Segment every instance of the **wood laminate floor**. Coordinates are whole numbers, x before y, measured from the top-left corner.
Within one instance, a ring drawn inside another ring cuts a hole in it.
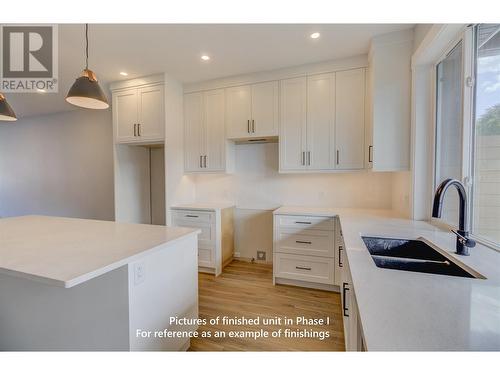
[[[260,317],[261,321],[265,318],[283,317],[294,318],[301,316],[308,318],[331,318],[328,326],[315,326],[295,325],[290,326],[276,325],[257,326],[221,325],[214,326],[209,324],[199,328],[200,337],[203,331],[211,331],[212,338],[192,338],[190,350],[196,351],[344,351],[344,342],[340,295],[336,293],[289,286],[272,284],[272,265],[254,264],[235,260],[227,266],[219,277],[201,273],[199,275],[199,315],[208,321],[219,316],[255,318]],[[261,329],[270,332],[280,329],[284,331],[287,327],[292,331],[328,331],[329,337],[322,340],[318,338],[261,338],[256,340],[249,337],[229,337],[229,331],[257,331]],[[213,337],[214,331],[225,331],[226,338]]]

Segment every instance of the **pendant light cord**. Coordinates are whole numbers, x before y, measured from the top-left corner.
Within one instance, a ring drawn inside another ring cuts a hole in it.
[[[85,37],[86,45],[85,49],[86,59],[86,69],[88,69],[88,24],[85,24]]]

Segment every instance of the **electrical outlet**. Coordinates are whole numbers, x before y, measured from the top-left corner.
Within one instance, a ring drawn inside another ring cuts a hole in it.
[[[257,259],[260,260],[264,260],[265,262],[266,258],[266,252],[264,251],[257,251]]]
[[[134,284],[137,285],[138,285],[144,282],[146,277],[145,266],[144,262],[134,263]]]

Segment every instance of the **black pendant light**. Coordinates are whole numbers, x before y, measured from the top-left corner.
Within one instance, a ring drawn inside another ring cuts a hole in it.
[[[0,93],[0,121],[16,121],[17,119],[16,115],[11,107],[8,103],[4,95]]]
[[[86,61],[85,68],[78,79],[77,78],[67,94],[66,101],[76,106],[92,109],[105,109],[109,107],[107,99],[104,93],[98,83],[95,73],[88,69],[88,23],[85,26],[85,49]]]

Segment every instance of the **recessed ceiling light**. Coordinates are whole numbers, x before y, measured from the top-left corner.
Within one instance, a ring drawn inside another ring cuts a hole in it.
[[[210,56],[206,55],[202,55],[201,58],[202,60],[206,61],[210,60]]]
[[[119,74],[123,76],[128,76],[128,73],[124,72],[125,71],[121,71]]]
[[[319,32],[315,32],[310,35],[310,36],[312,39],[316,39],[320,37],[320,33]]]

